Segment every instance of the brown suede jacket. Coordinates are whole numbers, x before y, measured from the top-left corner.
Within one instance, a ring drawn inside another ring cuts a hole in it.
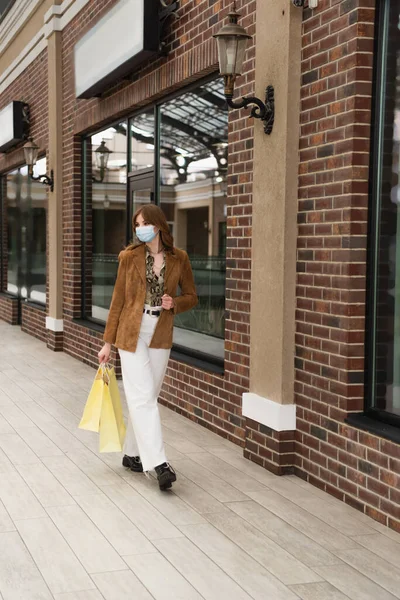
[[[145,244],[141,244],[131,249],[126,249],[119,254],[119,266],[103,340],[123,350],[135,353],[141,324],[146,291],[145,264]],[[164,286],[164,293],[169,295],[175,300],[175,306],[173,310],[163,310],[158,318],[157,324],[150,344],[150,348],[157,348],[170,349],[172,344],[174,315],[187,311],[194,307],[198,301],[192,270],[187,253],[175,247],[173,252],[166,252],[166,268]],[[178,284],[181,289],[181,294],[176,296]]]

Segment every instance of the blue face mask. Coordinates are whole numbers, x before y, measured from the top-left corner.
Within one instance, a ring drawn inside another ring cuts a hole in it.
[[[148,243],[152,241],[153,241],[157,234],[158,233],[154,231],[154,226],[150,225],[146,226],[136,227],[135,231],[136,233],[137,238],[142,242]]]

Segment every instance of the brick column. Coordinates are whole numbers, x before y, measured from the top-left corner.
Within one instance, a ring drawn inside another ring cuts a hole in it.
[[[52,18],[57,14],[57,7],[53,7],[46,15],[48,44],[48,74],[49,82],[48,89],[49,111],[48,171],[54,169],[54,192],[49,191],[48,202],[48,250],[47,254],[48,290],[48,314],[46,318],[47,338],[47,346],[54,351],[63,350],[63,239],[62,202],[62,166],[62,113],[60,109],[63,105],[62,100],[62,56],[61,33],[56,28],[57,19]]]
[[[254,167],[251,320],[250,393],[245,393],[243,399],[243,415],[247,417],[245,456],[278,474],[290,471],[294,468],[294,434],[295,426],[294,385],[294,345],[295,325],[296,231],[300,79],[301,33],[302,11],[285,0],[265,0],[257,4],[256,89],[259,97],[264,98],[266,85],[274,84],[276,111],[274,128],[270,137],[265,134],[261,122],[254,123]]]

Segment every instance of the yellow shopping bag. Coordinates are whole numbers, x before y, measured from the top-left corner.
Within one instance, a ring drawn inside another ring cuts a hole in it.
[[[121,452],[125,437],[126,429],[123,417],[122,408],[119,391],[114,369],[113,367],[106,365],[101,365],[98,370],[89,395],[79,427],[86,430],[99,432],[100,436],[99,452]]]

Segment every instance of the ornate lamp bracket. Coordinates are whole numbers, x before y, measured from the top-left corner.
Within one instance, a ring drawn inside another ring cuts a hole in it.
[[[30,178],[35,181],[39,181],[43,184],[48,186],[49,187],[51,192],[55,191],[54,190],[54,173],[52,169],[50,172],[50,178],[47,174],[37,176],[33,176],[33,170],[30,170]]]
[[[264,132],[269,135],[272,133],[275,115],[274,96],[274,87],[270,84],[266,89],[265,103],[256,97],[243,97],[242,100],[234,101],[232,95],[226,94],[226,97],[228,106],[234,109],[246,108],[251,105],[255,105],[251,110],[250,116],[262,120],[264,124]]]

